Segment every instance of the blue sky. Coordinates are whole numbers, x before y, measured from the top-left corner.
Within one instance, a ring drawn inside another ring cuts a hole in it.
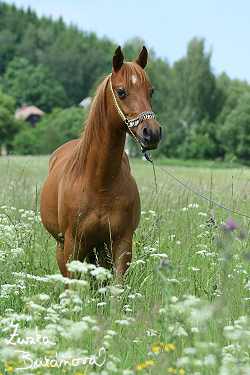
[[[16,0],[2,0],[9,3],[25,9],[29,6],[36,11],[38,16],[51,16],[55,20],[62,16],[66,24],[74,23],[80,29],[88,32],[93,31],[100,37],[106,36],[117,44],[122,46],[124,42],[137,36],[144,40],[147,48],[153,48],[157,56],[168,60],[171,65],[186,54],[188,42],[194,37],[204,37],[206,42],[206,51],[212,50],[212,58],[211,63],[214,74],[218,75],[225,71],[232,79],[237,78],[242,80],[246,79],[250,84],[250,0],[122,0]]]

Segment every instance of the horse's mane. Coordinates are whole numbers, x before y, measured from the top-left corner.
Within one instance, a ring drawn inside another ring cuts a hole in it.
[[[77,177],[84,172],[90,146],[93,140],[101,144],[101,135],[103,135],[103,119],[107,117],[108,108],[106,92],[109,87],[110,74],[99,86],[96,91],[86,123],[86,125],[79,142],[72,153],[65,167],[65,172],[70,170],[76,178]],[[130,62],[132,63],[123,63],[121,69],[124,79],[124,84],[128,89],[132,84],[132,75],[136,75],[136,83],[133,84],[140,86],[148,80],[148,77],[144,70],[136,63]]]

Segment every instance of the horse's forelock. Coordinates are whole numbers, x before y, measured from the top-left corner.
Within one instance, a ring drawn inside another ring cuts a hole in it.
[[[137,63],[131,62],[128,63],[124,63],[121,68],[120,71],[121,74],[124,79],[124,85],[127,89],[128,88],[133,84],[140,86],[149,80],[147,74]]]

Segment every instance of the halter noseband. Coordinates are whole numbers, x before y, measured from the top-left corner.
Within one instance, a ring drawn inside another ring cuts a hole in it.
[[[110,89],[114,102],[116,108],[123,121],[125,122],[129,129],[137,126],[145,120],[148,119],[152,118],[155,119],[156,117],[154,113],[149,111],[146,111],[141,113],[135,118],[131,120],[128,120],[123,113],[118,104],[112,87],[112,79],[111,81],[112,72],[110,75]]]

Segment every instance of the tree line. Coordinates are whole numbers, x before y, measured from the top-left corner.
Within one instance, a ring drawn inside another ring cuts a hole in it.
[[[0,143],[17,153],[49,153],[66,141],[78,137],[82,130],[82,125],[87,115],[86,111],[77,107],[79,102],[87,96],[93,96],[96,87],[111,70],[111,62],[114,51],[117,45],[107,38],[97,38],[96,34],[82,31],[73,25],[67,26],[61,18],[55,21],[47,17],[38,18],[34,11],[20,9],[0,1]],[[186,55],[171,66],[167,61],[156,56],[154,50],[149,50],[149,61],[146,70],[155,89],[152,101],[153,109],[163,129],[163,139],[159,147],[155,152],[157,156],[162,155],[179,158],[230,159],[236,157],[244,163],[248,163],[250,154],[250,86],[247,81],[231,80],[225,72],[216,77],[211,66],[211,52],[206,52],[204,38],[194,38],[188,43]],[[22,121],[13,120],[13,112],[24,103],[37,106],[46,112],[34,130]],[[144,42],[137,37],[124,43],[123,50],[127,62],[135,60]],[[132,154],[138,153],[135,143],[129,142]]]

